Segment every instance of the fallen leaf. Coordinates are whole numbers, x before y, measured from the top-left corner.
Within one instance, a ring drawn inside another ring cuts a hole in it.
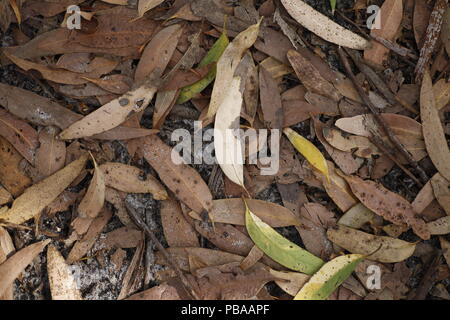
[[[410,257],[414,252],[416,244],[393,238],[384,236],[377,236],[360,231],[342,225],[338,225],[333,228],[330,228],[327,233],[329,240],[341,247],[353,253],[366,255],[368,259],[388,263],[400,262]]]
[[[277,271],[270,269],[270,273],[274,275],[278,279],[274,281],[280,288],[291,296],[295,296],[305,284],[311,277],[311,276],[304,274],[296,272]]]
[[[339,224],[355,229],[361,229],[365,225],[373,221],[376,216],[371,210],[366,207],[361,203],[359,203],[353,207],[346,212],[344,214],[338,221],[338,225]]]
[[[145,13],[159,5],[165,1],[163,0],[139,0],[138,7],[138,13],[139,17],[142,17]]]
[[[156,91],[156,87],[148,83],[144,82],[144,84],[139,87],[108,103],[76,122],[72,124],[60,134],[60,138],[66,140],[92,136],[109,130],[117,127],[129,118],[133,114],[144,110],[153,97]]]
[[[290,50],[287,54],[288,59],[296,74],[299,79],[302,83],[308,90],[319,94],[329,98],[334,101],[338,102],[342,97],[336,90],[334,86],[328,81],[324,78],[314,64],[310,62],[308,58],[303,56],[302,54],[294,50]]]
[[[366,256],[359,254],[348,255],[340,256],[324,264],[317,273],[315,273],[301,289],[295,297],[294,300],[325,300],[348,278],[355,269],[358,263],[362,261]]]
[[[63,191],[67,188],[70,184],[81,172],[84,168],[87,159],[87,155],[83,155],[79,159],[74,161],[62,169],[58,171],[49,177],[30,187],[20,196],[14,201],[12,207],[4,213],[0,214],[0,218],[10,223],[21,224],[37,215],[48,205]]]
[[[196,233],[191,224],[187,221],[182,212],[179,203],[173,199],[169,199],[161,202],[161,207],[160,212],[164,235],[167,242],[170,247],[199,247],[199,241]]]
[[[427,225],[429,232],[433,235],[446,235],[450,233],[450,216],[447,216],[428,223]]]
[[[0,170],[2,173],[0,176],[0,183],[15,197],[19,196],[32,182],[30,178],[21,170],[20,164],[23,159],[22,157],[16,150],[7,140],[0,136]]]
[[[34,259],[52,240],[46,240],[44,241],[38,242],[28,246],[20,250],[16,253],[10,257],[4,262],[0,266],[0,296],[3,296],[8,288],[14,283],[14,281]]]
[[[47,270],[49,279],[51,295],[53,300],[82,300],[82,297],[77,285],[76,279],[74,278],[72,273],[58,249],[52,245],[47,249]]]
[[[245,188],[244,183],[243,165],[244,161],[241,141],[240,137],[236,132],[240,127],[240,116],[243,99],[240,89],[241,78],[235,77],[226,89],[221,91],[226,91],[222,101],[218,108],[215,119],[214,136],[214,144],[215,156],[223,172],[232,182]]]
[[[424,240],[428,240],[430,235],[426,228],[425,222],[419,217],[418,217],[411,204],[405,199],[396,193],[389,191],[380,184],[373,181],[365,180],[355,176],[344,176],[345,179],[350,186],[355,196],[368,208],[385,219],[397,225],[402,225],[406,224],[413,228],[414,232]]]
[[[436,99],[436,108],[439,110],[443,109],[450,101],[450,82],[448,82],[444,79],[441,79],[435,83],[433,87],[433,92]]]
[[[403,19],[403,5],[402,1],[390,0],[385,0],[381,8],[376,15],[380,15],[380,29],[374,27],[371,31],[371,36],[376,36],[392,42],[394,43]],[[371,41],[372,47],[364,51],[364,59],[375,64],[382,65],[387,58],[390,50],[380,43],[375,41]]]
[[[42,129],[39,133],[39,137],[40,147],[37,149],[36,154],[35,166],[39,174],[37,181],[39,181],[51,175],[64,167],[66,154],[66,147],[65,142],[55,139],[58,133],[58,129],[54,127],[47,127]]]
[[[15,250],[15,248],[12,240],[7,230],[4,228],[0,226],[0,265],[7,260],[7,259]],[[5,290],[4,294],[0,294],[0,301],[3,300],[13,300],[14,298],[14,287],[12,283],[11,284],[8,289],[7,287]]]
[[[28,124],[12,115],[4,109],[0,109],[0,135],[10,142],[14,147],[26,160],[32,164],[34,164],[35,152],[39,144],[37,132]]]
[[[342,27],[311,7],[303,1],[293,0],[282,0],[281,2],[291,16],[299,23],[307,29],[322,38],[338,45],[354,49],[361,50],[366,48],[369,46],[369,42],[360,36]]]
[[[94,158],[93,157],[94,167],[94,174],[85,195],[78,206],[78,212],[80,217],[85,218],[89,218],[93,219],[98,215],[102,208],[104,204],[105,198],[105,177],[102,171],[98,166]]]
[[[246,211],[246,228],[251,238],[255,243],[264,253],[275,261],[288,268],[297,271],[307,274],[313,274],[325,263],[319,258],[305,250],[283,237],[267,224],[250,211],[247,206]]]
[[[281,129],[283,126],[284,117],[282,104],[281,97],[277,83],[270,73],[262,66],[259,70],[259,88],[261,105],[264,121],[267,127],[271,129]]]
[[[299,219],[288,209],[277,204],[261,200],[253,199],[247,199],[246,201],[249,208],[253,212],[266,223],[272,227],[278,227],[295,226],[300,225]],[[243,201],[239,197],[234,199],[221,199],[212,201],[212,206],[209,212],[209,216],[212,221],[219,223],[238,225],[244,226],[246,210]],[[200,216],[190,212],[191,217],[198,220],[202,220]]]
[[[105,177],[105,182],[106,186],[128,193],[152,193],[154,200],[164,200],[168,198],[167,192],[158,180],[149,174],[145,174],[143,171],[136,167],[120,163],[113,163],[109,162],[101,165],[99,168]]]
[[[423,130],[423,134],[427,150],[431,160],[441,175],[448,180],[450,180],[450,151],[448,147],[447,142],[441,121],[436,106],[436,102],[433,90],[432,81],[429,72],[425,72],[422,83],[420,103],[421,107],[421,115]]]
[[[175,50],[183,32],[183,29],[180,24],[176,24],[167,27],[158,32],[149,43],[144,50],[137,66],[135,74],[135,81],[138,83],[142,82],[145,78],[158,68],[162,74],[169,62]]]
[[[126,300],[182,300],[176,288],[166,283],[164,283],[146,290],[135,294],[127,298]]]
[[[444,178],[441,174],[437,173],[437,174],[433,176],[430,180],[433,191],[436,199],[444,210],[446,211],[447,215],[450,215],[450,182]]]
[[[328,170],[327,161],[319,150],[309,141],[291,129],[286,127],[283,131],[293,145],[300,154],[302,154],[309,163],[320,172],[329,180],[329,174]]]
[[[208,187],[201,177],[198,172],[188,165],[184,164],[180,156],[156,136],[143,138],[143,147],[144,157],[157,172],[160,178],[163,182],[176,196],[180,200],[197,213],[209,212],[212,205],[212,195]]]
[[[251,26],[240,34],[228,45],[218,61],[216,78],[211,97],[210,103],[206,117],[210,120],[214,116],[225,98],[228,91],[223,89],[229,88],[233,80],[234,73],[246,50],[252,46],[256,40],[259,32],[260,21],[256,24]]]

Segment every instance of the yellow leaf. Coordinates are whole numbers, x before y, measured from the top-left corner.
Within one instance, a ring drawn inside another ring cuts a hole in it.
[[[293,145],[305,158],[311,165],[323,174],[324,174],[328,182],[330,181],[328,167],[327,162],[323,155],[317,148],[316,146],[309,141],[291,129],[289,128],[285,128],[284,131],[285,134]]]

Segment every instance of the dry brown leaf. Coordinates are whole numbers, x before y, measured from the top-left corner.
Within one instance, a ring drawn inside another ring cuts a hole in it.
[[[373,28],[370,35],[379,37],[389,41],[394,42],[401,24],[403,17],[403,2],[395,0],[385,0],[378,13],[380,16],[380,29]],[[364,50],[364,59],[365,59],[375,64],[382,65],[387,58],[390,51],[382,44],[372,40],[372,48]]]
[[[14,281],[22,272],[34,259],[52,240],[46,240],[44,241],[38,242],[28,246],[20,250],[16,253],[10,257],[4,262],[0,266],[0,296],[3,296],[8,288],[12,285]]]
[[[137,247],[139,243],[143,240],[143,235],[142,231],[129,227],[122,227],[110,232],[103,236],[99,242],[109,249],[114,248],[120,248],[124,249],[129,248],[133,248]]]
[[[126,300],[182,300],[176,288],[166,283],[164,283],[157,286],[151,288],[142,292],[137,293],[127,298]]]
[[[79,159],[74,161],[51,176],[30,187],[20,196],[14,201],[12,207],[4,213],[0,214],[0,218],[11,223],[20,224],[36,216],[62,192],[67,188],[70,184],[81,172],[84,168],[87,159],[87,155],[83,155]]]
[[[39,181],[51,175],[64,167],[66,154],[66,147],[65,142],[56,139],[56,135],[58,134],[58,129],[54,127],[47,127],[42,129],[39,133],[39,137],[40,147],[37,149],[36,154],[35,166],[39,174],[37,181]]]
[[[117,190],[112,188],[106,187],[105,194],[105,200],[113,205],[115,209],[116,209],[115,214],[119,219],[125,226],[130,226],[134,225],[129,216],[126,209],[124,201],[126,194]]]
[[[39,145],[38,136],[37,132],[28,124],[12,115],[4,109],[0,109],[0,135],[9,141],[14,147],[26,160],[32,164],[34,164],[35,154],[36,149]]]
[[[429,72],[425,72],[422,85],[420,102],[421,108],[421,115],[424,139],[427,150],[431,160],[442,176],[448,180],[450,180],[450,151],[448,147],[446,138],[436,105],[432,82]]]
[[[430,182],[436,199],[449,216],[450,216],[450,182],[444,178],[441,174],[437,173],[436,175],[431,178]]]
[[[283,227],[300,225],[300,222],[296,216],[288,209],[274,203],[253,199],[247,199],[246,202],[252,212],[272,227]],[[212,201],[212,207],[209,213],[210,219],[215,222],[245,226],[245,206],[241,198],[237,198],[235,199],[221,199]],[[198,215],[191,213],[191,216],[196,219],[201,219]]]
[[[89,218],[93,219],[98,215],[102,208],[104,204],[105,198],[105,177],[103,173],[99,168],[94,158],[93,160],[94,164],[94,174],[85,195],[81,201],[78,207],[78,212],[80,217],[85,218]]]
[[[414,232],[424,240],[428,240],[430,236],[425,223],[420,217],[418,217],[411,204],[405,199],[399,195],[386,189],[382,185],[375,182],[367,180],[365,181],[358,177],[354,176],[344,176],[345,179],[349,184],[355,196],[368,208],[385,219],[397,225],[407,225],[413,228]]]
[[[161,219],[164,235],[167,242],[170,247],[196,247],[200,246],[197,235],[195,231],[185,218],[177,201],[170,199],[161,202],[161,210],[160,208]]]
[[[163,182],[176,196],[180,200],[197,213],[209,212],[212,206],[212,195],[208,187],[201,177],[198,172],[191,167],[183,163],[181,157],[176,152],[172,153],[172,148],[168,146],[160,139],[156,136],[151,136],[143,139],[143,145],[144,157],[157,172],[160,178]],[[175,164],[174,161],[178,163],[181,164]]]
[[[436,100],[436,108],[439,110],[443,109],[450,101],[450,82],[446,81],[445,79],[441,79],[435,83],[433,87],[433,92],[435,96]]]
[[[135,73],[135,81],[139,83],[145,79],[149,75],[157,68],[159,68],[161,73],[165,70],[175,50],[183,32],[183,29],[179,23],[165,28],[158,32],[152,39],[146,47],[143,52]]]
[[[151,193],[156,200],[164,200],[168,198],[167,192],[158,180],[149,174],[145,174],[142,170],[136,167],[120,163],[115,163],[110,162],[103,164],[99,167],[103,174],[104,174],[106,186],[128,193]]]
[[[330,156],[338,166],[345,174],[349,175],[354,173],[362,166],[363,160],[355,157],[349,152],[345,152],[335,148],[328,143],[323,134],[323,130],[327,127],[319,120],[313,117],[315,133],[317,137],[324,147]]]
[[[67,264],[71,264],[79,260],[86,255],[89,250],[91,249],[100,233],[106,225],[112,216],[112,214],[109,210],[104,207],[97,217],[93,219],[84,219],[88,221],[88,229],[79,241],[77,241],[71,250],[66,260]]]
[[[0,187],[0,205],[3,205],[9,202],[13,199],[11,194],[5,189],[1,186]]]
[[[20,164],[23,159],[22,157],[16,150],[7,140],[0,136],[0,172],[2,173],[0,176],[0,183],[15,197],[19,196],[31,183],[31,179],[21,170]]]
[[[164,0],[139,0],[138,7],[138,13],[139,17],[141,17],[148,11],[154,8],[164,2]]]
[[[77,282],[72,273],[58,249],[52,245],[47,249],[47,270],[49,279],[51,295],[53,300],[82,300],[81,294],[77,286]]]
[[[7,259],[15,250],[15,248],[12,240],[7,230],[4,228],[0,226],[0,265],[7,260]],[[13,300],[13,296],[14,290],[13,284],[12,284],[5,290],[4,295],[0,294],[0,301],[3,300]]]
[[[299,52],[294,50],[289,50],[287,56],[297,76],[304,86],[310,91],[315,92],[319,94],[327,97],[335,101],[339,101],[342,97],[336,90],[332,84],[323,77],[319,71],[310,60]]]
[[[261,105],[264,121],[267,127],[271,129],[282,129],[284,120],[283,108],[282,105],[281,97],[277,83],[270,73],[263,67],[260,67],[259,72],[259,88]]]
[[[303,243],[308,251],[325,260],[328,260],[333,252],[333,246],[326,236],[326,230],[336,224],[336,220],[333,213],[320,204],[314,203],[306,203],[302,208],[299,217],[302,225],[296,227],[299,233]]]

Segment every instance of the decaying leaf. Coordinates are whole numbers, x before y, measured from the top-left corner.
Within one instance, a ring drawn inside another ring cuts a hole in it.
[[[210,104],[208,109],[207,118],[211,119],[216,113],[225,98],[225,96],[228,91],[223,89],[229,87],[233,80],[234,73],[238,65],[246,50],[255,42],[259,32],[260,21],[256,24],[251,26],[240,34],[228,45],[218,61],[217,66],[217,73]]]
[[[376,236],[341,225],[337,225],[337,226],[328,230],[327,234],[329,239],[334,243],[344,248],[352,253],[365,255],[369,259],[381,262],[391,263],[403,261],[412,255],[415,249],[416,244],[393,238],[384,236]]]
[[[295,297],[294,300],[325,300],[349,277],[361,260],[365,258],[365,256],[360,254],[352,254],[338,257],[328,262],[322,266],[318,272],[314,274],[302,288]]]
[[[436,199],[449,216],[450,216],[450,182],[441,175],[442,174],[437,173],[436,175],[432,177],[430,181]]]
[[[0,265],[7,260],[8,257],[12,255],[15,250],[15,248],[12,240],[7,230],[4,228],[0,226]],[[3,300],[13,300],[13,296],[14,290],[13,284],[12,284],[7,288],[6,288],[4,293],[0,295],[0,301]]]
[[[51,295],[53,300],[82,300],[81,293],[77,287],[77,283],[63,257],[56,247],[50,245],[47,251],[47,270],[49,278]]]
[[[4,109],[0,109],[0,135],[9,141],[15,148],[26,160],[32,164],[34,164],[35,154],[36,149],[39,145],[37,132],[29,125],[25,122],[17,118],[9,113]]]
[[[156,200],[164,200],[168,198],[167,192],[166,191],[159,181],[158,181],[152,176],[143,172],[143,171],[136,167],[119,163],[105,163],[99,167],[105,178],[105,182],[106,186],[128,193],[151,193]]]
[[[246,228],[251,238],[260,249],[268,256],[277,262],[290,269],[307,274],[313,274],[325,263],[319,258],[305,250],[283,237],[267,224],[250,211],[247,206],[246,211]]]
[[[431,234],[434,235],[446,235],[450,233],[450,216],[447,216],[431,222],[427,224],[428,229]]]
[[[0,296],[2,296],[8,288],[12,285],[14,281],[21,273],[34,259],[52,240],[46,240],[44,241],[38,242],[30,245],[20,250],[16,253],[10,257],[4,262],[0,266]]]
[[[46,127],[39,132],[39,137],[40,147],[37,149],[36,154],[35,166],[39,174],[40,180],[49,176],[61,169],[62,169],[65,163],[66,149],[65,142],[56,139],[58,132],[57,128],[53,127]]]
[[[332,84],[323,77],[319,71],[315,66],[308,58],[303,56],[299,51],[291,50],[287,52],[287,56],[297,76],[302,82],[302,83],[307,89],[311,91],[327,97],[335,101],[339,101],[342,97],[336,90]]]
[[[244,187],[243,160],[243,156],[241,140],[239,136],[236,132],[240,126],[240,116],[243,99],[240,89],[241,78],[235,77],[232,80],[228,88],[221,91],[226,91],[222,101],[217,110],[214,131],[214,139],[215,155],[222,170],[227,177],[233,182]]]
[[[91,136],[96,135],[117,127],[125,121],[132,115],[141,111],[144,110],[153,97],[156,91],[156,86],[150,81],[143,83],[140,87],[134,89],[118,98],[113,100],[76,122],[72,124],[60,134],[60,138],[65,140]]]
[[[296,21],[309,30],[324,39],[331,42],[342,46],[360,50],[367,48],[369,45],[368,41],[356,34],[348,30],[337,24],[324,15],[320,13],[301,0],[281,0],[283,5],[289,13]]]
[[[60,194],[64,189],[68,187],[73,180],[79,175],[84,168],[87,159],[87,155],[83,155],[79,159],[74,161],[51,176],[30,187],[19,197],[14,201],[12,207],[4,213],[0,214],[0,218],[11,223],[20,224],[36,216]]]
[[[432,81],[429,72],[425,72],[423,79],[420,97],[421,115],[425,144],[430,157],[433,163],[438,170],[440,174],[448,180],[450,180],[450,151],[448,147],[447,142],[441,121],[436,106],[436,102],[433,90]]]
[[[164,0],[139,0],[138,7],[138,13],[139,17],[141,17],[148,11],[154,8],[164,2]]]
[[[430,238],[430,235],[423,220],[419,217],[418,217],[411,204],[405,199],[396,193],[389,191],[380,184],[367,180],[365,181],[355,176],[346,176],[344,177],[349,184],[354,194],[366,207],[387,220],[392,222],[397,225],[402,225],[406,224],[413,228],[414,232],[422,238],[426,240]]]
[[[191,167],[185,164],[177,152],[174,151],[155,135],[144,139],[143,144],[144,157],[157,172],[160,178],[163,182],[175,195],[180,200],[197,213],[201,213],[210,211],[212,204],[212,195],[208,187],[201,177],[198,172]]]
[[[94,158],[93,160],[94,164],[94,174],[84,197],[80,203],[78,207],[78,212],[81,218],[94,218],[98,215],[104,204],[105,198],[105,177],[103,173],[99,168]]]
[[[198,247],[199,243],[198,238],[192,226],[186,220],[177,201],[170,199],[161,202],[161,220],[166,241],[170,247]]]

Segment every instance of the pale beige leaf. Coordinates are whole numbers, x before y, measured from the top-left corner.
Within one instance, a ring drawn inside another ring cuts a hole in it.
[[[0,265],[7,260],[7,259],[15,250],[15,248],[13,242],[7,230],[4,228],[0,226]],[[14,290],[12,283],[5,291],[3,295],[0,294],[0,300],[13,300],[13,296]]]
[[[215,156],[224,174],[233,182],[240,186],[244,187],[243,164],[243,156],[241,139],[235,135],[235,130],[239,129],[240,125],[240,116],[243,99],[240,89],[241,78],[235,77],[227,88],[221,91],[227,91],[222,102],[219,106],[217,111],[214,130],[214,138]]]
[[[436,105],[432,82],[429,72],[425,72],[424,74],[420,97],[421,115],[425,144],[430,157],[433,163],[441,175],[448,180],[450,180],[450,153],[444,131]]]
[[[138,13],[140,18],[141,17],[148,11],[154,8],[164,2],[164,0],[139,0],[138,9]]]
[[[103,172],[99,168],[94,158],[93,162],[95,167],[94,170],[94,174],[91,181],[86,193],[84,197],[78,206],[78,210],[80,217],[87,218],[94,218],[98,215],[104,204],[105,198],[105,178]]]
[[[34,259],[47,245],[52,240],[47,240],[38,242],[28,246],[22,249],[9,258],[4,262],[0,266],[0,296],[2,296],[8,288],[12,285],[14,281],[22,272]]]
[[[57,248],[52,245],[47,249],[47,269],[50,286],[51,296],[52,294],[52,300],[82,300],[81,294],[77,286],[77,282],[68,266],[65,261],[65,260]]]
[[[207,114],[207,119],[212,119],[219,107],[222,103],[228,91],[224,89],[229,87],[233,80],[234,73],[246,50],[252,46],[256,40],[259,32],[260,21],[256,24],[251,26],[239,34],[235,38],[228,46],[223,53],[217,64],[217,71],[216,78],[211,97],[211,100]]]
[[[101,165],[99,168],[104,174],[106,186],[128,193],[151,193],[156,200],[164,200],[168,198],[167,192],[158,180],[149,174],[145,174],[143,171],[136,167],[120,163],[115,163],[109,162]]]
[[[70,184],[81,172],[84,168],[88,156],[85,154],[51,176],[30,187],[20,196],[14,201],[11,209],[0,215],[0,219],[4,220],[11,223],[20,224],[36,216],[62,192],[67,188]]]
[[[450,216],[447,216],[431,222],[427,224],[427,226],[429,230],[432,235],[446,235],[450,233]]]
[[[60,138],[66,140],[92,136],[109,130],[115,128],[124,122],[132,115],[145,109],[145,108],[152,99],[156,91],[156,87],[149,82],[145,82],[142,86],[132,90],[118,98],[113,100],[76,122],[72,124],[60,134]]]
[[[307,29],[322,38],[338,45],[354,49],[361,50],[366,48],[369,46],[369,42],[360,36],[348,30],[334,22],[301,0],[282,0],[281,2],[291,16],[299,23]]]

